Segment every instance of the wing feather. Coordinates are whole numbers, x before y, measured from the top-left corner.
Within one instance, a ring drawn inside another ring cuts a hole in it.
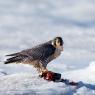
[[[27,58],[28,60],[32,61],[38,59],[36,60],[41,60],[41,61],[45,59],[46,59],[55,52],[55,47],[52,46],[54,45],[48,44],[44,44],[37,46],[31,49],[24,50],[20,52],[12,54],[6,55],[8,56],[12,56],[12,57],[6,60],[5,63],[9,64],[7,63],[13,63],[18,61],[19,62],[20,62]]]

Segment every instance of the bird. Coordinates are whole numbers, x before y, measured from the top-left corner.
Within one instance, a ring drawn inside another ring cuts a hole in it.
[[[15,63],[19,63],[28,64],[32,65],[37,69],[38,73],[41,73],[49,70],[47,68],[48,63],[55,59],[60,55],[63,50],[63,45],[64,43],[62,37],[57,37],[53,38],[53,39],[46,42],[33,47],[29,49],[23,50],[19,52],[7,55],[5,56],[10,56],[10,58],[7,58],[4,63],[4,64]]]

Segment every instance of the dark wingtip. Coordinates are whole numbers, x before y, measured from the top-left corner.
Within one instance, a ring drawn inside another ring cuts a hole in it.
[[[7,54],[9,55],[4,55],[7,56],[13,56],[13,54]]]
[[[15,53],[6,55],[7,56],[14,56],[18,54],[19,53]]]
[[[7,60],[6,62],[5,60],[4,64],[8,64]]]
[[[10,56],[12,54],[7,54],[4,56]]]

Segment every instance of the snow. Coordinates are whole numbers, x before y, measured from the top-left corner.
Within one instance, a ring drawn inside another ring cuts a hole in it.
[[[37,77],[31,76],[31,74],[15,74],[13,75],[5,76],[0,79],[0,80],[2,84],[0,86],[1,90],[0,88],[1,92],[3,92],[3,95],[9,94],[13,95],[18,94],[24,95],[22,94],[27,95],[60,95],[62,92],[63,94],[65,89],[65,88],[70,89],[72,91],[75,89],[71,88],[70,88],[61,83],[57,84],[58,83],[48,82],[42,79]],[[68,93],[68,91],[65,92],[66,93]]]
[[[70,1],[64,0],[0,0],[0,95],[95,95],[95,0],[68,0]],[[59,83],[49,82],[42,79],[38,78],[38,74],[36,70],[32,66],[24,64],[10,64],[6,65],[2,63],[6,59],[5,54],[10,54],[24,49],[31,48],[31,47],[36,45],[47,41],[50,40],[56,36],[60,36],[63,38],[64,42],[64,51],[61,55],[60,57],[48,64],[48,69],[62,74],[62,77],[70,80],[71,81],[75,81],[79,83],[79,87],[71,86],[67,85],[63,83]]]
[[[77,70],[69,71],[65,72],[63,75],[63,76],[72,80],[78,81],[82,80],[84,82],[92,84],[95,84],[95,79],[94,81],[95,75],[94,76],[95,70],[95,62],[91,62],[89,66],[85,68]],[[78,76],[79,76],[79,77],[78,78]]]
[[[41,78],[39,78],[37,73],[35,69],[31,66],[23,64],[13,64],[7,65],[3,67],[2,66],[2,70],[0,70],[0,95],[95,95],[95,74],[95,69],[93,69],[95,66],[95,62],[92,62],[87,68],[79,70],[72,70],[68,72],[67,70],[62,73],[61,73],[63,78],[69,79],[70,81],[74,81],[79,83],[79,85],[78,86],[74,86],[66,85],[65,83],[59,82],[53,82],[47,81]]]

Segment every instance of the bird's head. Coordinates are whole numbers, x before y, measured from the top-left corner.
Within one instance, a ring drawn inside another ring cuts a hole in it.
[[[55,37],[52,41],[52,45],[56,48],[61,50],[62,52],[63,50],[63,45],[64,43],[61,37]]]

